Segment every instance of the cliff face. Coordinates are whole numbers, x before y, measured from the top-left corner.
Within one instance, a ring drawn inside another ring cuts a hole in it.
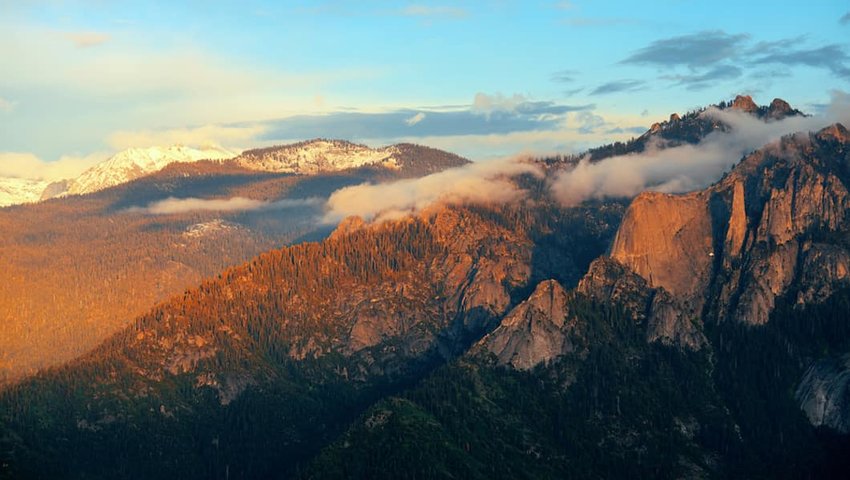
[[[480,345],[496,355],[499,364],[512,366],[517,369],[527,370],[550,361],[559,356],[573,352],[577,349],[572,339],[577,333],[577,319],[569,314],[568,298],[565,290],[555,280],[548,280],[540,283],[530,297],[512,310],[501,322],[500,326],[480,341]]]
[[[787,293],[796,279],[802,277],[809,279],[799,297],[802,303],[823,299],[836,285],[846,281],[848,252],[843,242],[825,241],[833,234],[849,229],[850,198],[844,179],[847,166],[848,138],[844,126],[834,125],[811,136],[793,136],[751,154],[723,180],[705,191],[679,196],[650,193],[641,194],[629,208],[612,247],[611,257],[644,278],[652,288],[662,288],[696,314],[710,313],[719,321],[729,319],[750,324],[764,324],[773,310],[776,298]]]

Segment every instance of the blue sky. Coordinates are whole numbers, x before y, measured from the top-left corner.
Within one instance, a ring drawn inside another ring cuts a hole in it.
[[[0,163],[25,158],[85,165],[125,147],[175,143],[246,148],[320,136],[344,138],[376,145],[404,140],[427,144],[479,158],[526,152],[575,152],[606,141],[625,139],[668,116],[748,92],[761,104],[778,96],[811,113],[827,102],[832,91],[850,89],[850,4],[843,0],[799,2],[666,0],[637,2],[618,1],[338,2],[214,2],[26,1],[6,0],[0,3]]]

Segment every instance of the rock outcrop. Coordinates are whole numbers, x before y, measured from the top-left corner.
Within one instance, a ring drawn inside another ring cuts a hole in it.
[[[654,288],[642,277],[611,258],[602,257],[592,263],[588,273],[580,282],[577,291],[586,296],[600,302],[618,306],[628,313],[637,322],[645,324],[647,341],[696,350],[701,349],[707,342],[702,330],[701,324],[688,305],[672,295],[662,287]]]
[[[685,195],[645,193],[637,197],[629,208],[611,249],[611,257],[645,279],[651,288],[662,288],[686,310],[698,315],[710,311],[721,321],[727,318],[754,325],[767,323],[777,298],[789,293],[796,279],[802,276],[810,280],[799,294],[799,302],[823,301],[836,284],[846,283],[849,254],[843,245],[826,246],[806,240],[830,235],[850,228],[850,195],[842,178],[846,169],[848,136],[845,128],[837,123],[809,136],[789,136],[748,156],[722,181],[706,190]],[[733,108],[749,109],[751,98],[738,97]],[[786,111],[784,101],[774,101],[772,107],[777,113]]]
[[[556,280],[549,280],[540,283],[529,298],[514,308],[501,322],[500,326],[480,341],[480,345],[494,354],[501,365],[510,365],[517,369],[528,370],[538,365],[547,363],[561,355],[574,352],[576,348],[572,340],[577,328],[576,318],[570,316],[567,293]]]
[[[837,358],[830,358],[817,361],[808,368],[796,390],[795,396],[805,414],[812,425],[828,427],[844,434],[850,433],[850,354]]]
[[[733,109],[740,110],[748,113],[752,113],[757,112],[759,108],[757,104],[753,101],[752,97],[748,95],[738,95],[733,101],[731,107]]]

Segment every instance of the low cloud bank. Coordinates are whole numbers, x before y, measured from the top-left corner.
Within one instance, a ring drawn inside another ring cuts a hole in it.
[[[649,145],[646,151],[639,154],[616,156],[592,164],[587,157],[571,170],[560,173],[551,184],[551,193],[563,206],[572,206],[589,199],[595,199],[633,196],[645,190],[678,193],[704,188],[717,180],[745,155],[788,134],[818,130],[834,122],[847,123],[850,118],[850,96],[842,92],[835,92],[830,105],[822,115],[807,117],[790,117],[780,121],[764,122],[742,112],[729,110],[708,109],[703,114],[717,119],[731,126],[731,132],[715,132],[710,134],[698,144],[664,148],[662,144]]]
[[[478,162],[415,179],[409,179],[383,184],[364,184],[343,188],[334,192],[327,201],[324,223],[335,223],[349,216],[359,216],[368,221],[380,221],[399,217],[419,211],[438,202],[453,204],[461,203],[484,204],[501,204],[519,200],[526,195],[510,178],[523,174],[543,176],[538,166],[514,158]]]
[[[145,207],[137,207],[127,210],[134,213],[143,213],[153,215],[163,215],[202,211],[218,211],[223,212],[269,210],[273,210],[309,206],[317,206],[322,204],[322,200],[314,197],[301,199],[285,199],[272,202],[257,200],[241,197],[235,197],[224,199],[178,198],[171,197],[164,200],[154,202]]]

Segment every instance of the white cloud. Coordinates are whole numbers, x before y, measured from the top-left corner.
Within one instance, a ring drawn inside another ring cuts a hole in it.
[[[8,152],[0,152],[0,177],[11,177],[54,181],[76,177],[84,171],[107,158],[108,154],[100,152],[84,156],[63,156],[54,161],[45,161],[30,153]]]
[[[509,178],[522,174],[543,175],[538,166],[513,158],[478,162],[415,179],[409,179],[383,184],[365,184],[343,188],[334,192],[327,201],[327,211],[324,218],[325,223],[335,223],[349,216],[358,216],[368,220],[381,221],[415,213],[435,203],[449,203],[499,204],[519,200],[526,193],[517,187]]]
[[[426,118],[426,114],[422,112],[418,112],[418,113],[409,118],[405,120],[405,124],[409,126],[413,126],[417,124]]]
[[[199,148],[214,146],[239,147],[252,143],[252,140],[265,131],[265,127],[261,125],[238,126],[206,125],[205,126],[158,130],[118,131],[109,136],[108,142],[111,146],[119,150],[133,147],[143,147],[179,144]]]
[[[240,197],[234,197],[223,199],[179,198],[170,197],[170,198],[152,203],[142,208],[137,207],[128,209],[129,212],[156,215],[175,214],[196,211],[212,211],[229,212],[238,211],[271,210],[320,205],[322,202],[319,198],[287,199],[271,202]]]
[[[471,110],[474,112],[488,115],[495,112],[501,111],[508,112],[515,111],[518,106],[528,102],[527,98],[523,95],[517,94],[507,97],[500,93],[491,95],[480,92],[477,92],[474,98]]]
[[[739,111],[709,109],[704,114],[718,119],[731,126],[730,133],[713,132],[698,144],[664,148],[660,145],[649,145],[646,151],[638,154],[618,156],[595,162],[584,159],[574,168],[559,175],[551,186],[552,194],[565,206],[575,205],[587,199],[613,197],[631,197],[647,189],[671,193],[685,192],[703,188],[714,182],[746,154],[788,134],[817,130],[836,121],[847,122],[850,117],[850,97],[842,92],[836,92],[826,115],[814,117],[790,117],[776,122],[764,122]]]

